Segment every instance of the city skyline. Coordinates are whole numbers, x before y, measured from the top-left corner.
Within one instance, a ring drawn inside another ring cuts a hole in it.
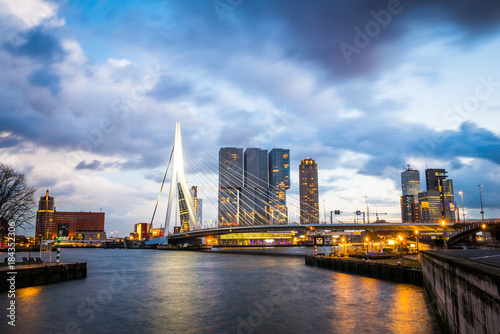
[[[462,191],[467,218],[481,218],[478,185],[482,184],[485,218],[500,217],[500,132],[499,128],[500,74],[496,62],[500,41],[499,2],[463,1],[459,7],[444,1],[357,1],[350,3],[319,1],[312,4],[299,1],[281,2],[249,1],[231,2],[222,13],[211,1],[189,3],[181,1],[154,3],[139,2],[86,4],[33,0],[28,3],[0,0],[0,69],[0,161],[23,173],[38,190],[37,198],[49,189],[66,211],[105,211],[108,230],[125,235],[139,222],[149,222],[174,140],[175,122],[182,122],[185,147],[196,147],[216,156],[220,147],[288,147],[291,151],[291,186],[286,195],[299,197],[298,167],[302,158],[312,156],[321,168],[319,175],[320,209],[351,212],[367,198],[371,212],[387,212],[387,221],[400,219],[400,173],[409,162],[414,169],[443,168],[452,176],[457,205],[463,207],[457,192]],[[160,205],[157,217],[164,217],[165,204]],[[34,228],[26,233],[34,235]]]

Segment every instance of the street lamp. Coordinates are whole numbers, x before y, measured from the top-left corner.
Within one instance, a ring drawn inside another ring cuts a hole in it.
[[[400,241],[399,244],[400,242],[400,251],[401,259],[401,263],[404,267],[404,263],[403,248],[403,236],[401,235],[398,236]]]
[[[417,230],[415,230],[416,239],[416,243],[417,253],[419,252],[419,247],[418,242],[419,244],[419,239],[418,235],[419,231]]]
[[[482,222],[484,225],[484,213],[482,201],[482,197],[481,188],[483,186],[481,183],[479,186],[478,184],[480,195],[481,211],[480,213],[482,214]]]
[[[464,224],[466,222],[465,217],[464,201],[463,200],[463,192],[461,191],[459,191],[460,197],[461,195],[462,207],[462,212]]]
[[[443,228],[443,233],[444,247],[447,248],[446,236],[445,225],[445,220],[443,220],[442,219],[441,224]]]

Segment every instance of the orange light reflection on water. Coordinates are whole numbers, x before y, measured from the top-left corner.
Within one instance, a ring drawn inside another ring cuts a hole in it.
[[[17,296],[20,297],[28,299],[32,299],[31,298],[36,296],[42,289],[42,287],[40,286],[36,286],[34,287],[30,287],[24,288],[17,290],[16,291]]]

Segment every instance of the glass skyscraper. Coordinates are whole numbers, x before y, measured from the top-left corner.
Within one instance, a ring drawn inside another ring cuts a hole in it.
[[[417,200],[417,194],[421,191],[420,182],[420,175],[418,170],[412,170],[409,164],[406,170],[401,173],[402,192],[402,196],[409,195],[413,195]]]
[[[402,196],[400,197],[401,207],[401,215],[403,223],[412,223],[420,221],[419,208],[418,194],[420,193],[420,175],[418,170],[411,169],[410,165],[407,165],[407,169],[403,172],[401,174]]]
[[[299,168],[300,188],[300,224],[319,224],[319,202],[318,179],[318,172],[317,165],[313,159],[308,158],[301,161]]]
[[[228,147],[219,149],[219,192],[218,197],[219,201],[218,212],[218,218],[219,226],[232,226],[239,224],[240,216],[240,210],[241,192],[243,188],[243,148]]]
[[[240,220],[242,225],[266,225],[268,220],[267,212],[268,204],[268,189],[269,185],[268,168],[268,151],[257,148],[247,148],[244,154],[244,184],[242,200],[242,219]]]
[[[274,149],[270,152],[257,148],[246,148],[244,155],[242,148],[229,147],[220,149],[219,154],[219,204],[218,208],[219,226],[252,225],[287,224],[286,190],[290,188],[290,158],[288,149]]]
[[[290,188],[290,149],[274,148],[269,153],[269,202],[270,206],[269,211],[269,219],[271,224],[284,225],[288,223],[288,214],[286,204],[286,190]]]

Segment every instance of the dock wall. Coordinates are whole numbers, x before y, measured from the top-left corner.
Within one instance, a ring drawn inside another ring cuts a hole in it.
[[[87,263],[62,263],[57,265],[53,264],[41,265],[30,267],[17,268],[12,271],[16,272],[15,277],[15,283],[16,289],[27,287],[55,283],[87,277]],[[8,270],[0,270],[0,292],[9,291],[10,284],[7,280],[11,275]]]
[[[364,276],[374,278],[403,283],[413,284],[422,286],[423,282],[422,277],[422,270],[419,268],[397,265],[384,264],[365,261],[352,261],[329,257],[306,255],[305,260],[306,265],[309,265],[332,270]]]
[[[422,251],[420,255],[424,280],[424,287],[434,309],[439,322],[444,332],[455,333],[493,333],[498,334],[500,330],[500,268],[490,266],[465,259],[454,257],[439,252]]]

